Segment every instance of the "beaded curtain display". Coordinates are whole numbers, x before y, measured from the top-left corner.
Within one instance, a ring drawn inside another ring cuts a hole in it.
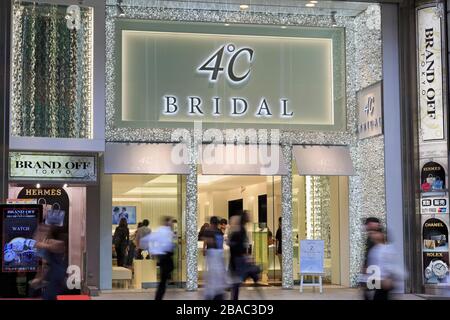
[[[306,239],[317,239],[324,240],[324,259],[332,259],[331,250],[331,224],[330,217],[331,213],[330,209],[330,177],[326,176],[307,176],[305,181],[307,193],[306,198],[307,201],[306,206],[307,219],[306,220]],[[331,281],[331,267],[325,267],[325,281]]]
[[[46,5],[20,2],[13,5],[13,38],[11,132],[13,136],[49,137],[60,138],[92,138],[92,89],[92,12],[91,8],[80,8],[80,22],[76,28],[69,28],[66,17],[68,6]]]

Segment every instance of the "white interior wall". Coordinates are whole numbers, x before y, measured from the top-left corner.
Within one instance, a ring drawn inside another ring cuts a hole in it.
[[[214,215],[228,219],[228,201],[243,199],[243,210],[249,210],[251,214],[251,222],[257,222],[258,218],[258,196],[266,194],[268,195],[268,211],[267,209],[268,225],[269,229],[274,233],[278,227],[278,218],[281,213],[281,204],[280,189],[275,194],[275,200],[273,200],[272,189],[272,177],[268,177],[267,182],[240,187],[225,191],[200,192],[198,197],[199,209],[199,220],[198,228],[200,229],[204,222],[208,222],[210,216]],[[280,188],[280,183],[276,182],[274,188],[276,190]],[[273,211],[275,208],[275,218],[273,219]],[[275,202],[275,207],[271,204]]]
[[[178,217],[178,202],[176,197],[173,198],[149,198],[135,199],[132,201],[114,201],[112,206],[136,206],[136,216],[137,222],[141,222],[145,219],[149,220],[150,224],[150,228],[153,230],[157,228],[161,225],[161,221],[164,216]],[[132,232],[136,229],[137,225],[129,225],[130,232]],[[113,232],[116,226],[113,226]]]

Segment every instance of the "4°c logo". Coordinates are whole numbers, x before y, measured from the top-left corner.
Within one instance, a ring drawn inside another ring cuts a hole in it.
[[[200,73],[210,73],[210,81],[215,82],[218,80],[220,73],[225,73],[229,81],[237,83],[244,81],[250,74],[250,65],[252,62],[254,54],[254,50],[248,47],[238,48],[233,44],[227,44],[218,49],[214,54],[206,59],[197,70]],[[247,66],[246,70],[242,71],[237,74],[235,66],[239,61],[246,58]],[[222,66],[222,61],[225,57],[225,67]]]

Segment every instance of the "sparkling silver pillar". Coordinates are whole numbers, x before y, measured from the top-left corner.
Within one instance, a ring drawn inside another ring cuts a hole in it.
[[[282,222],[281,226],[282,230],[282,285],[283,289],[293,289],[293,260],[292,219],[292,144],[287,144],[282,146],[283,160],[285,161],[288,173],[284,177],[283,175],[281,180],[282,196]]]
[[[198,247],[197,243],[198,239],[197,230],[197,144],[193,138],[189,143],[189,149],[190,169],[186,181],[186,219],[185,223],[186,227],[186,289],[189,291],[194,291],[198,289]]]

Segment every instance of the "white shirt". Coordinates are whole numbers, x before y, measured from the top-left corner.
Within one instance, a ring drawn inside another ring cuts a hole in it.
[[[174,247],[173,239],[174,235],[173,231],[172,231],[171,227],[165,226],[161,226],[155,231],[142,238],[141,243],[147,243],[146,248],[153,255],[160,255],[168,253],[173,251]]]
[[[392,248],[390,245],[382,244],[377,244],[370,249],[368,256],[368,267],[373,266],[379,267],[380,272],[381,280],[392,278],[394,271],[393,262],[394,260]]]

